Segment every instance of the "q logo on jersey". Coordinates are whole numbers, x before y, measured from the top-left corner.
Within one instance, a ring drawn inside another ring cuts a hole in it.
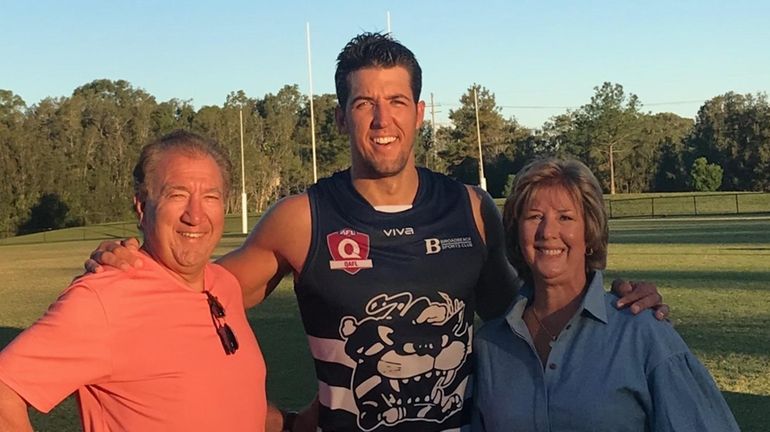
[[[327,235],[327,244],[330,253],[333,259],[330,262],[330,269],[335,270],[343,270],[352,275],[356,274],[359,270],[373,267],[372,261],[369,257],[369,251],[370,241],[368,235],[348,228],[345,228],[339,231],[331,233]]]

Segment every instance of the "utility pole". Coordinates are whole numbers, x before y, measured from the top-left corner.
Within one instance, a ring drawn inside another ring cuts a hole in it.
[[[610,193],[611,195],[615,195],[616,191],[615,184],[614,161],[613,150],[614,144],[610,144],[609,147],[609,155],[610,175],[611,179],[610,186],[611,190]]]
[[[477,90],[474,86],[474,100],[476,120],[477,138],[478,145],[479,163],[479,185],[482,189],[486,191],[487,189],[486,179],[484,173],[483,159],[482,152],[480,130],[478,103]]]
[[[437,158],[436,154],[437,150],[436,130],[435,113],[434,96],[432,91],[430,95],[431,119],[431,127],[432,131],[431,136],[431,154],[434,166],[428,168],[436,169],[436,163]]]
[[[390,13],[388,10],[386,13],[387,32],[387,34],[391,33],[391,24]]]
[[[248,217],[247,196],[245,188],[245,173],[244,150],[244,138],[243,125],[242,106],[239,110],[240,130],[240,141],[241,163],[241,174],[242,192],[241,196],[242,206],[242,233],[246,235],[248,228]]]
[[[313,97],[313,88],[311,58],[310,29],[309,22],[306,22],[306,29],[307,42],[308,64],[309,88],[309,105],[310,109],[311,131],[312,162],[313,166],[313,179],[314,183],[317,183],[317,163],[316,152],[315,129]]]

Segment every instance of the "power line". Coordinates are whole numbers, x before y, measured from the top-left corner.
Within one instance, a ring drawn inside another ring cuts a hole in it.
[[[582,105],[578,106],[554,105],[497,105],[498,108],[507,109],[548,109],[546,110],[555,109],[579,109]],[[640,106],[644,107],[674,105],[680,105],[696,103],[703,103],[708,99],[699,99],[697,100],[685,100],[648,103],[641,103]],[[444,103],[436,103],[435,107],[460,107],[464,104],[456,103],[448,104]]]

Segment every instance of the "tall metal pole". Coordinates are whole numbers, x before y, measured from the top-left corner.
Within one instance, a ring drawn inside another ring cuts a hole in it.
[[[432,169],[436,170],[435,162],[437,158],[436,157],[437,148],[436,147],[437,144],[436,135],[435,108],[434,103],[434,96],[432,91],[430,95],[431,113],[431,130],[432,128],[431,137],[432,142],[431,149],[431,156],[434,163]]]
[[[479,185],[482,189],[486,191],[487,187],[486,180],[484,173],[483,159],[482,152],[480,130],[479,114],[478,103],[477,90],[474,86],[474,100],[476,120],[477,137],[479,158],[479,179],[480,183]]]
[[[387,33],[391,33],[391,24],[390,13],[388,10],[386,13],[387,29]]]
[[[313,180],[315,184],[317,181],[317,165],[316,152],[315,129],[313,95],[312,64],[311,57],[310,28],[308,21],[306,24],[308,63],[309,89],[310,112],[311,128],[311,142],[312,152],[313,174]]]
[[[242,210],[242,233],[246,235],[248,228],[248,214],[247,197],[245,187],[245,173],[244,150],[244,139],[243,124],[242,107],[239,111],[240,129],[240,141],[241,163],[241,174],[242,192],[241,196]]]

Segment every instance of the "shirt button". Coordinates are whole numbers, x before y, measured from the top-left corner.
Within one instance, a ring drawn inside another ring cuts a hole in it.
[[[549,369],[554,370],[558,367],[557,366],[555,363],[552,363],[548,365]]]

